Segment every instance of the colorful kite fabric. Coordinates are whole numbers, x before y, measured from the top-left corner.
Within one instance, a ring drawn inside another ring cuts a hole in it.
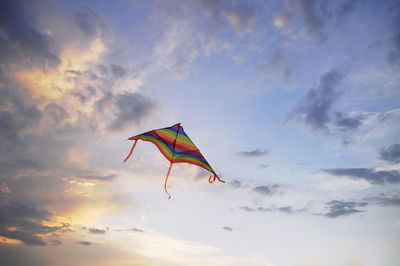
[[[197,148],[184,131],[182,126],[178,122],[175,126],[150,131],[139,135],[128,138],[128,140],[135,140],[130,152],[124,161],[125,162],[129,159],[135,147],[138,140],[148,141],[154,143],[165,157],[171,163],[167,174],[164,187],[170,199],[170,196],[166,188],[168,178],[173,163],[190,163],[201,167],[212,173],[214,175],[209,177],[209,182],[212,183],[217,179],[222,182],[223,182],[217,175],[205,159]]]

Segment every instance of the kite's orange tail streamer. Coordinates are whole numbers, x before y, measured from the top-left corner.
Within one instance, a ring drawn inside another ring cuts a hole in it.
[[[166,176],[164,188],[166,193],[167,193],[168,197],[169,200],[171,198],[171,195],[168,193],[167,188],[167,182],[172,166],[173,162],[171,162],[171,163],[168,170],[167,176]]]
[[[123,162],[125,163],[130,157],[132,154],[138,140],[135,140],[135,141],[130,151],[130,152]]]
[[[210,182],[208,183],[212,183],[217,179],[221,182],[225,183],[225,181],[221,180],[215,173],[214,176],[210,176],[208,181]]]

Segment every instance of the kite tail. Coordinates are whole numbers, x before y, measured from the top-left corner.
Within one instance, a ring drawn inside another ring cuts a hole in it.
[[[210,182],[208,183],[212,183],[217,179],[221,182],[225,183],[225,181],[221,180],[215,173],[214,176],[210,176],[208,181]]]
[[[123,162],[125,163],[130,157],[132,154],[138,140],[135,140],[135,141],[130,151],[130,152]]]
[[[171,198],[171,195],[168,193],[167,188],[167,182],[172,166],[173,162],[172,161],[169,167],[168,172],[166,176],[164,188],[166,193],[167,193],[168,197],[169,200]]]

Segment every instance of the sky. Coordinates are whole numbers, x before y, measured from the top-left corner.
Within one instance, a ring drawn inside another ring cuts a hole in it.
[[[346,0],[331,1],[315,0],[257,1],[202,0],[184,1],[99,1],[18,0],[0,2],[0,254],[3,265],[168,265],[365,266],[400,266],[400,1]],[[208,183],[209,172],[195,165],[180,163],[174,164],[168,181],[169,201],[163,186],[169,163],[152,143],[139,141],[130,159],[123,163],[133,143],[126,139],[150,130],[172,126],[179,122],[224,183]]]

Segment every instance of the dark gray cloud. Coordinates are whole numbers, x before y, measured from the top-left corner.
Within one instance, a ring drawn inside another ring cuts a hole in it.
[[[231,1],[227,0],[201,0],[194,2],[198,7],[206,13],[213,23],[211,28],[221,28],[225,27],[229,25],[239,32],[251,32],[257,21],[259,17],[256,7],[249,2],[244,1],[236,2]]]
[[[68,225],[60,226],[48,226],[42,225],[42,221],[48,221],[52,214],[46,210],[39,209],[33,205],[21,202],[4,200],[0,204],[0,236],[9,238],[19,240],[28,245],[39,245],[43,246],[47,244],[39,235],[58,231],[67,226]]]
[[[230,185],[235,188],[239,188],[243,186],[242,182],[238,180],[234,179],[228,183],[230,184]]]
[[[110,66],[111,72],[115,78],[122,78],[128,75],[127,70],[123,67],[119,65],[117,65],[111,64]]]
[[[26,142],[21,133],[23,131],[32,128],[37,127],[42,117],[42,112],[34,105],[29,103],[26,96],[17,88],[6,85],[0,87],[0,153],[8,155],[2,157],[0,161],[0,173],[9,172],[18,169],[38,169],[40,165],[35,158],[29,155],[30,146]]]
[[[234,229],[228,226],[223,226],[222,229],[229,232],[233,231]]]
[[[86,102],[88,97],[81,92],[79,91],[75,92],[72,92],[71,94],[79,99],[82,104],[86,104],[84,103]]]
[[[259,163],[258,168],[264,169],[270,166],[270,164],[260,164]]]
[[[113,101],[114,97],[112,93],[110,92],[108,92],[104,94],[103,97],[96,101],[95,105],[96,111],[97,111],[103,114],[106,110],[112,106]]]
[[[399,67],[400,65],[400,5],[398,1],[395,1],[389,9],[389,12],[393,12],[394,13],[393,20],[393,34],[389,41],[390,41],[391,47],[387,57],[388,61],[392,66],[396,66]],[[390,16],[393,14],[389,14]]]
[[[380,159],[387,161],[391,163],[400,163],[400,144],[393,144],[393,145],[383,148],[379,151]]]
[[[335,112],[335,125],[341,130],[351,130],[356,129],[362,125],[362,122],[365,118],[365,116],[360,115],[355,117],[351,117],[347,116],[341,112]]]
[[[63,242],[59,240],[53,239],[51,240],[50,241],[51,245],[56,246],[63,244]]]
[[[93,234],[105,234],[106,232],[107,231],[103,229],[93,228],[89,228],[88,231]]]
[[[7,86],[0,88],[0,140],[1,144],[0,149],[2,152],[15,150],[23,144],[19,131],[33,125],[38,124],[42,116],[41,111],[36,106],[26,102],[23,96],[21,96],[16,88]]]
[[[86,35],[90,38],[105,37],[109,32],[107,25],[104,18],[94,10],[86,6],[82,6],[75,11],[73,19],[73,23]]]
[[[274,206],[269,208],[261,207],[254,208],[246,206],[243,206],[238,208],[247,212],[279,212],[287,214],[296,214],[303,213],[307,211],[307,208],[297,209],[293,209],[291,206],[275,207]]]
[[[92,243],[88,241],[78,241],[77,243],[81,245],[88,246],[92,245]]]
[[[150,114],[155,107],[155,103],[151,99],[147,98],[142,95],[138,93],[125,92],[114,96],[111,92],[106,92],[103,97],[96,101],[95,106],[97,111],[102,114],[106,114],[108,110],[112,109],[112,114],[113,116],[110,123],[109,122],[108,129],[111,131],[117,131],[125,129],[128,126],[133,124],[138,123],[145,117]]]
[[[390,170],[386,171],[386,170],[377,171],[373,169],[367,168],[336,168],[332,169],[323,169],[323,171],[330,174],[335,176],[339,176],[348,177],[354,179],[362,179],[367,181],[372,184],[377,184],[381,185],[386,184],[396,184],[400,183],[400,171],[394,170]]]
[[[143,230],[135,228],[131,228],[127,229],[116,229],[112,231],[121,232],[142,232],[140,233],[144,232]]]
[[[304,24],[306,27],[309,33],[314,34],[320,35],[322,34],[322,30],[325,25],[325,21],[319,13],[320,9],[322,9],[320,4],[324,2],[322,1],[308,0],[301,0],[299,1],[303,14]]]
[[[46,259],[37,257],[37,253],[23,245],[15,245],[5,244],[1,243],[0,246],[0,256],[2,265],[13,266],[29,265],[34,266],[42,266],[47,264]]]
[[[25,64],[28,60],[32,60],[37,63],[55,65],[59,63],[60,61],[55,50],[53,42],[50,36],[41,32],[35,27],[34,14],[32,14],[32,2],[28,1],[17,1],[1,1],[0,8],[0,27],[5,34],[1,35],[0,39],[1,55],[0,53],[1,64],[5,63],[9,61],[24,60]]]
[[[223,12],[227,20],[231,26],[240,32],[251,32],[259,17],[259,16],[255,7],[243,1],[242,1],[232,4],[226,8]]]
[[[356,209],[359,207],[364,207],[369,205],[365,202],[345,201],[333,200],[326,204],[329,210],[329,212],[323,215],[329,218],[336,218],[340,216],[344,216],[352,214],[364,212],[365,210]]]
[[[242,151],[237,153],[239,156],[252,158],[255,157],[259,157],[267,154],[268,152],[269,151],[259,149],[255,149],[251,151]]]
[[[274,184],[275,185],[267,186],[258,186],[253,188],[253,191],[258,193],[264,196],[270,196],[276,194],[280,188],[278,185]]]
[[[204,169],[199,167],[198,169],[197,167],[197,171],[196,173],[193,177],[193,180],[196,182],[203,179],[208,178],[209,178],[210,174],[210,172]]]
[[[116,109],[115,114],[114,112],[115,118],[111,122],[108,128],[112,131],[117,131],[121,130],[134,123],[138,123],[146,116],[152,111],[155,105],[150,99],[145,97],[138,93],[132,93],[127,92],[116,95],[114,105]]]
[[[303,21],[306,31],[310,34],[319,37],[321,41],[326,40],[329,36],[324,32],[324,28],[332,21],[340,22],[357,7],[359,0],[326,1],[322,0],[299,0],[300,5],[303,16]]]
[[[327,124],[330,122],[330,113],[334,105],[343,93],[342,91],[335,88],[340,82],[343,78],[342,74],[334,70],[331,70],[321,76],[318,86],[309,90],[303,99],[299,104],[292,114],[292,116],[299,119],[309,126],[314,130],[324,131],[327,132],[328,130]]]
[[[238,208],[247,212],[255,212],[256,210],[257,209],[253,208],[246,206],[242,206]]]
[[[400,193],[399,191],[395,191],[393,192],[388,192],[382,193],[378,195],[371,197],[366,198],[365,200],[371,204],[373,204],[388,207],[400,207]]]
[[[57,125],[59,124],[69,117],[68,113],[66,112],[64,108],[59,105],[54,103],[49,103],[51,104],[47,104],[43,110],[44,115],[48,116],[50,119],[49,123],[52,125]]]
[[[117,175],[111,174],[108,175],[83,175],[79,176],[79,178],[87,180],[107,181],[112,181],[116,179],[117,177]]]

